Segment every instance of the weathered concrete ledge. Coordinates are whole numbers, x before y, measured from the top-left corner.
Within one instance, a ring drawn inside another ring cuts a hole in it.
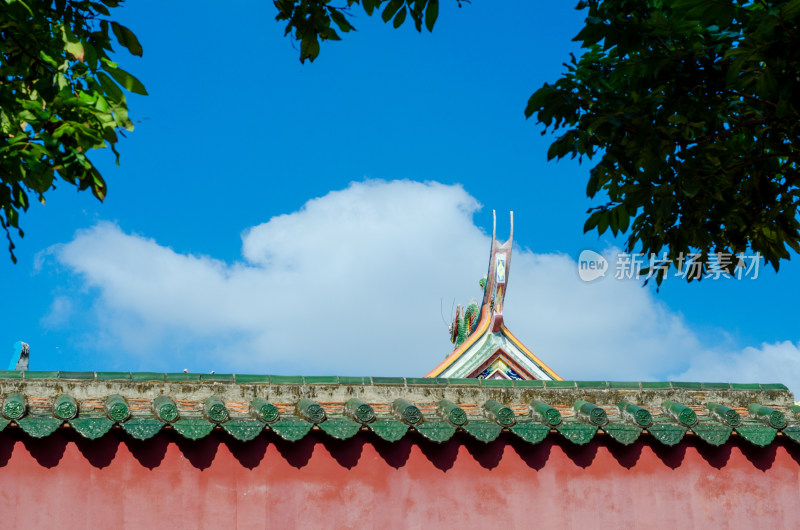
[[[782,384],[689,383],[673,382],[539,381],[500,381],[494,380],[296,376],[209,375],[191,374],[128,374],[128,379],[103,379],[103,373],[80,372],[81,377],[70,377],[74,372],[47,372],[57,377],[21,377],[9,380],[0,373],[0,394],[20,392],[45,398],[53,398],[66,392],[79,400],[103,398],[116,393],[134,399],[153,399],[161,395],[169,395],[178,400],[203,400],[212,396],[231,401],[249,401],[258,397],[284,402],[307,398],[325,402],[344,402],[353,397],[369,402],[384,401],[389,402],[400,396],[412,401],[435,401],[447,399],[456,403],[481,403],[491,399],[504,403],[527,403],[533,400],[540,400],[556,406],[570,406],[579,398],[602,406],[614,406],[623,400],[645,407],[658,407],[665,399],[693,406],[701,406],[709,402],[721,403],[730,407],[745,408],[752,403],[784,408],[794,404],[794,395]]]

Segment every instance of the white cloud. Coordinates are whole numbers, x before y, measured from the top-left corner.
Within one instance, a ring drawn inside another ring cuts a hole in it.
[[[692,358],[688,369],[675,377],[684,380],[694,380],[734,382],[758,382],[763,383],[782,382],[790,386],[793,391],[800,390],[800,342],[794,344],[790,341],[771,344],[765,342],[759,347],[747,347],[738,352],[707,351]]]
[[[41,321],[44,326],[49,327],[59,327],[68,323],[73,313],[73,300],[67,296],[55,296],[52,302],[48,313],[43,316]]]
[[[459,186],[403,181],[366,181],[309,201],[300,211],[275,217],[243,232],[241,261],[231,264],[205,256],[180,254],[145,237],[129,234],[107,222],[77,233],[72,241],[52,250],[58,262],[80,276],[92,302],[84,328],[98,348],[135,369],[176,370],[184,367],[244,372],[375,375],[424,375],[452,350],[439,310],[442,305],[447,320],[452,300],[462,304],[481,294],[476,281],[485,273],[490,238],[471,221],[480,204]],[[514,250],[505,314],[508,327],[542,359],[567,379],[662,379],[673,373],[700,380],[737,379],[743,372],[763,380],[800,381],[797,347],[790,343],[746,349],[728,358],[703,345],[684,320],[634,281],[617,281],[610,277],[586,284],[578,278],[576,262],[569,256]],[[778,373],[753,370],[766,355],[793,367]],[[719,371],[724,364],[736,364],[736,370]]]

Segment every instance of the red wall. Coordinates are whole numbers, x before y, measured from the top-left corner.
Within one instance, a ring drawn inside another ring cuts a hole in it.
[[[287,443],[268,432],[248,443],[237,442],[222,432],[192,443],[169,431],[143,443],[116,431],[95,442],[63,429],[45,440],[34,440],[12,428],[0,433],[0,521],[3,528],[49,528],[56,521],[65,528],[264,528],[425,528],[442,527],[465,528],[598,527],[675,528],[715,524],[720,528],[770,524],[789,529],[800,524],[800,449],[791,442],[778,441],[763,450],[734,439],[721,449],[692,438],[671,449],[645,439],[627,448],[603,437],[582,448],[553,435],[534,447],[505,434],[488,446],[461,435],[440,446],[411,433],[400,443],[389,444],[366,432],[344,443],[314,432],[301,442]]]

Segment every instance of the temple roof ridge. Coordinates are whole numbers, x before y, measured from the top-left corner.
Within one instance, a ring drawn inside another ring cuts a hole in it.
[[[492,211],[493,224],[489,263],[481,304],[471,304],[465,308],[462,316],[460,306],[456,310],[456,316],[450,330],[455,349],[442,363],[428,373],[425,377],[455,377],[489,379],[549,380],[562,380],[559,376],[528,349],[505,325],[503,310],[507,290],[513,242],[513,210],[510,214],[510,227],[508,239],[502,243],[497,240],[497,227],[496,212]]]
[[[714,446],[724,443],[734,434],[759,447],[785,438],[800,444],[800,407],[793,404],[794,397],[784,385],[682,382],[559,381],[380,377],[298,376],[138,372],[0,371],[0,430],[20,430],[33,438],[43,438],[67,428],[88,439],[98,439],[114,428],[137,440],[151,439],[164,429],[194,441],[216,432],[249,442],[265,432],[291,442],[299,441],[312,431],[321,431],[332,438],[345,440],[365,430],[388,442],[397,442],[411,431],[440,444],[461,433],[486,443],[502,435],[519,437],[528,444],[539,444],[551,432],[581,446],[598,436],[607,436],[626,446],[647,436],[669,447],[687,436],[695,436]]]

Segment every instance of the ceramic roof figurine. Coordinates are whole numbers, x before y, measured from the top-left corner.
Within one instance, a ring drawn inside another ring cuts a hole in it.
[[[454,351],[425,377],[496,379],[527,380],[562,380],[559,376],[539,359],[514,336],[504,323],[503,307],[507,289],[513,240],[513,212],[510,213],[510,232],[508,240],[501,244],[496,240],[496,216],[493,210],[493,229],[488,272],[486,279],[480,281],[484,291],[480,306],[474,302],[465,309],[463,317],[457,307],[455,320],[450,328],[451,340],[456,346]]]

